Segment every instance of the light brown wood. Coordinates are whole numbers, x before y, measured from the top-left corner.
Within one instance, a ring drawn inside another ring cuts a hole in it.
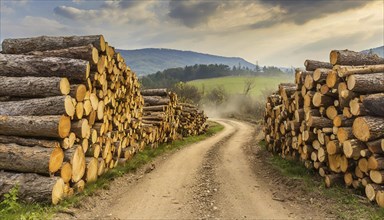
[[[354,120],[353,127],[352,126],[354,136],[358,139],[362,141],[371,141],[379,138],[384,136],[384,118],[375,117],[369,116],[365,116],[363,117],[359,117]]]
[[[357,74],[364,74],[377,73],[384,72],[384,65],[382,64],[380,65],[372,65],[354,66],[344,66],[336,65],[334,68],[337,72],[340,78],[341,77],[346,77],[350,75]]]
[[[64,138],[68,136],[71,128],[70,118],[66,116],[0,116],[0,134],[5,135],[20,135],[30,137],[43,137],[60,138]]]
[[[379,93],[384,92],[384,73],[372,73],[374,74],[352,75],[348,76],[347,81],[347,83],[348,89],[354,92],[365,93],[363,94]]]

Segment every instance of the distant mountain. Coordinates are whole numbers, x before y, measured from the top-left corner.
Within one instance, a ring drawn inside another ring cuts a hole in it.
[[[384,46],[379,47],[375,48],[374,48],[362,51],[360,52],[367,53],[372,53],[376,54],[381,57],[384,57]]]
[[[255,65],[241,58],[237,57],[226,57],[207,54],[199,53],[191,51],[185,51],[168,49],[164,49],[146,48],[148,49],[126,50],[117,50],[124,58],[126,62],[132,69],[136,74],[141,75],[145,75],[153,73],[164,70],[169,68],[190,66],[197,64],[224,64],[230,67],[236,66],[247,67],[251,69],[255,69]]]

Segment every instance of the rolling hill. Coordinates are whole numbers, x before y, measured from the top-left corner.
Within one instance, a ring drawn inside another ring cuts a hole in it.
[[[368,49],[360,52],[368,53],[372,52],[372,53],[376,54],[381,57],[384,57],[384,46],[380,46],[382,47],[379,47]]]
[[[255,65],[241,58],[237,57],[226,57],[207,54],[199,53],[191,51],[183,51],[179,50],[165,49],[148,48],[146,49],[128,50],[124,50],[118,49],[117,51],[121,53],[125,60],[128,65],[139,75],[145,75],[168,69],[168,68],[189,66],[197,64],[223,64],[227,65],[231,67],[240,65],[243,67],[247,67],[251,69],[255,69]]]

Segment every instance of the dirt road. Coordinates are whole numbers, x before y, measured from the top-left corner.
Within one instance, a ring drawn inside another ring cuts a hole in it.
[[[91,199],[75,212],[75,218],[149,219],[194,219],[198,218],[265,219],[280,219],[301,218],[302,216],[276,196],[273,190],[274,186],[269,184],[261,175],[257,175],[256,163],[250,162],[247,146],[256,144],[255,136],[261,132],[256,131],[257,127],[243,122],[221,119],[217,121],[225,126],[224,130],[216,135],[198,143],[188,146],[166,158],[161,158],[154,164],[156,168],[152,171],[145,174],[128,175],[113,182],[109,190],[101,193],[96,200]]]

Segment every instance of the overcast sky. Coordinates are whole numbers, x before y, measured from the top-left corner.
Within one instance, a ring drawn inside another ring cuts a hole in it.
[[[384,45],[384,0],[376,0],[245,0],[241,1],[231,0],[168,0],[112,1],[70,0],[66,1],[32,0],[1,0],[1,23],[0,41],[6,38],[25,37],[44,35],[76,35],[103,34],[108,42],[117,48],[124,49],[133,49],[153,47],[158,48],[168,48],[201,52],[225,56],[234,56],[241,57],[253,63],[257,60],[261,65],[292,66],[302,66],[305,58],[327,60],[331,49],[349,49],[359,51],[365,49]]]

